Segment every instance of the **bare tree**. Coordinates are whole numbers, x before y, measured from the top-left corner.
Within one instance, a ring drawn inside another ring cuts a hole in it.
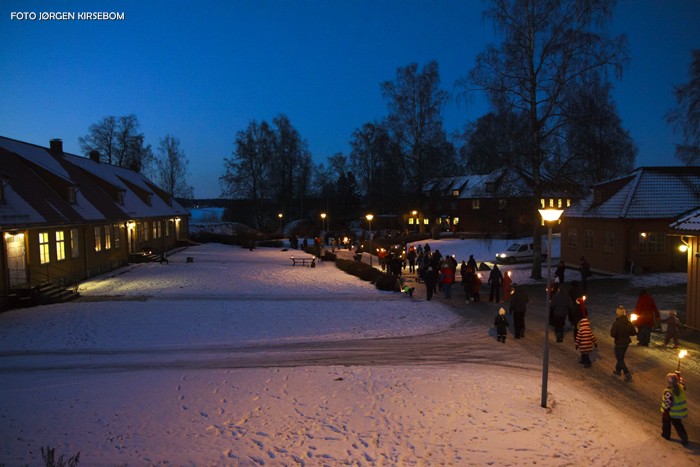
[[[486,174],[500,168],[513,166],[522,156],[527,147],[526,119],[523,114],[518,115],[506,109],[488,113],[467,126],[464,132],[460,137],[465,143],[460,150],[460,154],[465,164],[466,173],[479,174]]]
[[[264,120],[261,124],[251,121],[245,131],[239,131],[236,136],[233,157],[229,159],[224,158],[225,173],[220,179],[228,195],[234,198],[250,200],[253,205],[255,216],[255,228],[260,228],[264,223],[264,212],[263,205],[268,196],[267,185],[271,168],[270,162],[274,154],[274,132]]]
[[[406,176],[408,184],[407,190],[410,194],[419,195],[422,191],[425,181],[443,174],[446,167],[454,167],[455,157],[454,148],[447,140],[442,121],[442,109],[449,97],[448,93],[440,88],[440,76],[437,62],[431,61],[420,72],[416,63],[397,68],[395,81],[384,81],[381,86],[384,97],[388,100],[389,114],[386,120],[386,125],[392,138],[400,147],[403,158],[403,171]]]
[[[500,47],[490,46],[479,55],[467,81],[462,83],[467,90],[484,90],[493,103],[512,107],[514,112],[526,114],[530,146],[520,162],[520,167],[532,175],[534,234],[535,252],[531,277],[541,278],[541,249],[540,222],[536,212],[543,188],[544,172],[548,163],[552,161],[552,150],[560,147],[556,141],[564,121],[564,103],[567,90],[579,85],[594,73],[604,73],[611,69],[620,74],[627,59],[625,36],[610,37],[606,34],[604,26],[611,16],[614,4],[614,0],[492,0],[492,6],[486,12],[486,17],[491,19],[503,38]]]
[[[629,173],[633,168],[637,150],[628,131],[623,128],[610,94],[611,85],[595,79],[576,89],[567,99],[564,126],[567,159],[553,164],[557,174],[576,181],[585,188],[600,182]]]
[[[700,161],[700,49],[693,49],[692,58],[689,68],[690,81],[685,84],[676,86],[674,90],[678,107],[668,112],[666,116],[667,122],[673,126],[675,131],[682,134],[683,143],[676,145],[676,157],[687,165],[697,165]]]
[[[179,139],[171,135],[167,135],[160,140],[158,148],[158,158],[156,159],[157,175],[160,186],[173,197],[189,198],[193,197],[193,188],[187,184],[187,179],[189,160],[181,148]]]
[[[106,117],[101,121],[90,126],[88,134],[79,138],[79,143],[86,157],[93,151],[97,151],[102,161],[142,173],[146,172],[150,167],[154,158],[150,145],[145,145],[145,139],[143,134],[139,132],[140,125],[135,114],[117,117],[111,116]]]
[[[355,175],[357,184],[358,196],[363,197],[368,208],[373,210],[377,209],[381,212],[391,212],[397,210],[404,193],[403,179],[405,179],[404,166],[398,144],[392,140],[386,127],[376,123],[367,123],[353,133],[351,141],[350,168]]]

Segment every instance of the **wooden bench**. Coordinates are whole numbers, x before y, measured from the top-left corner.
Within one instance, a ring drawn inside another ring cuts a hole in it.
[[[290,259],[291,259],[293,264],[291,265],[295,266],[298,264],[305,266],[307,265],[311,267],[315,267],[315,265],[316,257],[297,257],[291,256]]]

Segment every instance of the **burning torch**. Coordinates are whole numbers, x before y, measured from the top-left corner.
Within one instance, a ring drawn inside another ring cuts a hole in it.
[[[687,350],[683,349],[684,350],[680,350],[678,354],[678,363],[677,372],[680,373],[681,364],[681,360],[687,355]]]

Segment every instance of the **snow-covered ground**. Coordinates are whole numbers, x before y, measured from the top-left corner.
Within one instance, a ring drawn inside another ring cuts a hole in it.
[[[134,264],[81,284],[81,301],[0,313],[0,465],[40,465],[42,446],[51,446],[66,457],[80,452],[80,465],[473,465],[698,465],[697,452],[660,439],[657,427],[650,429],[576,377],[552,367],[547,408],[540,408],[541,361],[519,355],[513,339],[503,346],[485,338],[487,330],[464,327],[464,336],[495,363],[368,365],[253,365],[248,369],[238,361],[245,352],[275,361],[284,351],[274,345],[406,336],[440,332],[464,320],[441,301],[412,300],[397,293],[382,292],[322,261],[316,268],[291,267],[290,252],[263,248],[253,250],[207,243],[171,255],[169,264]],[[491,260],[509,241],[442,240],[430,242],[432,247],[461,259]],[[644,276],[645,285],[685,280],[683,275]],[[528,283],[529,265],[511,266],[515,282]],[[511,360],[511,365],[497,365],[498,360]]]

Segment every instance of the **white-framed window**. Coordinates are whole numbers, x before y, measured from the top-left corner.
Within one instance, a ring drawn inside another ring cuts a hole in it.
[[[602,252],[607,253],[613,253],[615,246],[615,236],[614,232],[610,231],[603,231],[602,246]]]
[[[50,253],[49,236],[48,232],[39,232],[39,248],[40,264],[46,264],[50,262]]]
[[[583,248],[589,250],[593,250],[595,245],[595,234],[594,230],[590,229],[585,229],[584,232],[583,244]]]
[[[578,232],[576,228],[572,228],[567,230],[568,246],[570,247],[574,247],[574,248],[578,246]]]
[[[75,258],[79,257],[79,246],[78,229],[74,228],[70,230],[71,234],[70,238],[71,244],[71,258]]]
[[[65,241],[65,232],[61,230],[55,232],[56,248],[56,258],[58,262],[66,258]]]
[[[475,210],[479,210],[480,208],[480,200],[478,199],[473,199],[472,202],[472,209]]]
[[[95,251],[99,253],[102,249],[102,229],[99,225],[94,227],[95,250]]]

